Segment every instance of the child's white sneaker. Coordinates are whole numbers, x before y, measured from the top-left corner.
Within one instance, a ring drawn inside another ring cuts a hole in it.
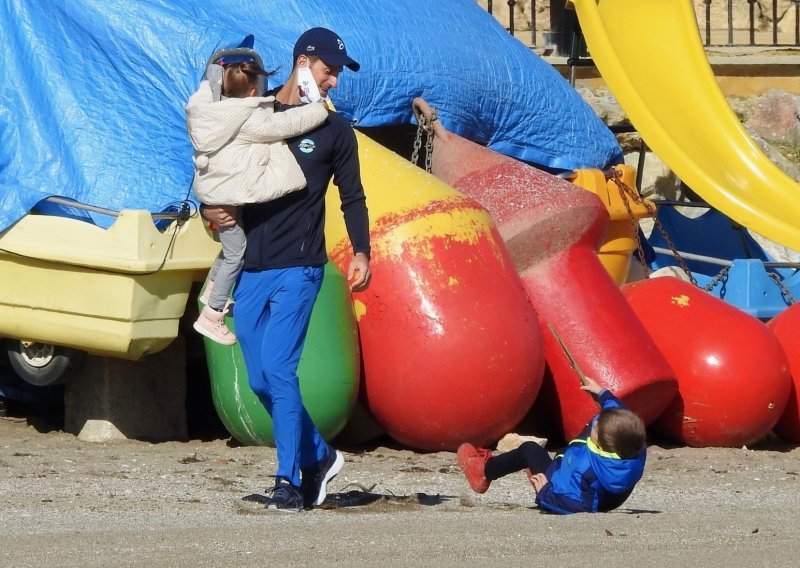
[[[223,345],[232,345],[236,343],[237,339],[234,333],[229,330],[224,321],[225,316],[225,312],[219,312],[207,306],[204,307],[195,323],[193,325],[194,329],[206,337],[214,341]]]

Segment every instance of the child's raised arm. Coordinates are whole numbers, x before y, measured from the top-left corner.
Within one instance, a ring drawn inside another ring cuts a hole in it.
[[[243,138],[253,142],[262,143],[272,142],[301,135],[319,126],[327,120],[329,112],[329,108],[324,100],[279,112],[270,113],[266,118],[253,125],[251,120],[245,129],[243,128],[241,134]]]
[[[582,384],[580,388],[585,391],[591,393],[596,398],[603,389],[603,387],[592,378],[587,376],[585,378],[584,384]]]

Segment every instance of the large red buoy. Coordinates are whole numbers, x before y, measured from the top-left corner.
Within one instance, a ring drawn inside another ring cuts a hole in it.
[[[423,450],[455,450],[464,440],[487,446],[509,432],[526,414],[540,389],[544,367],[544,353],[537,318],[490,216],[480,205],[366,137],[358,136],[363,178],[370,215],[373,277],[369,289],[353,296],[360,337],[363,366],[361,401],[366,411],[389,436],[410,447]],[[339,207],[337,190],[328,191],[327,240],[331,259],[345,272],[353,252],[340,216],[333,214]]]
[[[548,327],[553,324],[584,372],[619,395],[648,423],[660,416],[676,392],[676,382],[668,364],[597,257],[597,251],[609,222],[607,210],[596,195],[575,185],[450,133],[436,120],[431,173],[482,204],[490,212],[507,247],[533,306],[539,315],[552,382],[542,389],[546,399],[533,407],[549,415],[567,439],[576,436],[597,411],[596,403],[580,389],[580,383]],[[415,103],[424,112],[431,112],[419,98]]]
[[[680,391],[665,412],[652,426],[655,432],[694,447],[738,447],[757,441],[768,433],[779,419],[787,403],[791,385],[788,360],[778,340],[764,323],[685,281],[672,277],[662,277],[625,285],[621,288],[630,304],[674,369]]]
[[[777,316],[769,321],[767,325],[780,341],[788,358],[792,383],[788,402],[784,411],[774,428],[775,433],[786,441],[795,443],[800,442],[800,304],[795,303],[783,311]]]

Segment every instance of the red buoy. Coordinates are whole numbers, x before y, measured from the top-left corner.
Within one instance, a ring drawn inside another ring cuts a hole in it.
[[[783,311],[777,316],[769,321],[767,325],[780,341],[788,358],[792,383],[789,399],[784,411],[774,428],[775,433],[786,441],[795,443],[800,442],[800,304],[795,303]]]
[[[674,369],[678,384],[678,394],[664,413],[652,426],[653,430],[667,437],[695,447],[738,447],[755,442],[769,433],[782,414],[788,400],[791,384],[788,360],[776,336],[759,320],[683,280],[671,277],[661,277],[625,285],[622,289],[628,301]]]
[[[552,384],[545,384],[542,390],[547,400],[535,404],[534,409],[548,413],[567,440],[577,435],[597,411],[596,403],[582,391],[577,377],[549,329],[548,323],[555,327],[583,371],[620,396],[648,423],[656,419],[670,402],[677,389],[672,370],[597,257],[597,251],[609,223],[607,210],[596,195],[566,181],[469,141],[447,131],[437,121],[433,123],[436,136],[433,147],[432,173],[481,204],[491,213],[531,301],[539,317],[545,344],[546,359],[551,371]]]

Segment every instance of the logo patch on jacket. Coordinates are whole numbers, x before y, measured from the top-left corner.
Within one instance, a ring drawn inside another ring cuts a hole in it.
[[[315,144],[313,140],[309,139],[304,139],[298,143],[298,149],[304,153],[309,153],[313,152],[315,148]]]

